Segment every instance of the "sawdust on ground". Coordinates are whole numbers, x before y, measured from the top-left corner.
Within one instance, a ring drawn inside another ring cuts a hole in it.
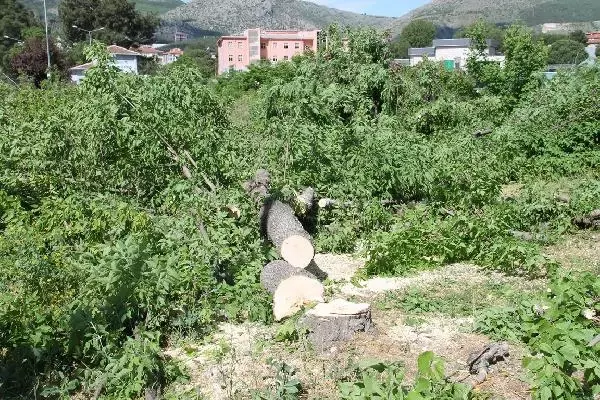
[[[304,399],[338,399],[337,382],[351,375],[356,361],[370,358],[388,362],[398,362],[405,365],[407,383],[415,377],[417,356],[424,351],[430,350],[447,360],[447,373],[453,380],[468,383],[471,378],[465,363],[471,353],[479,351],[491,342],[488,337],[472,333],[473,318],[453,318],[429,315],[417,324],[410,320],[399,310],[380,310],[372,308],[373,318],[376,328],[374,332],[356,335],[352,340],[323,354],[316,354],[305,338],[293,343],[275,342],[278,325],[270,326],[248,323],[239,325],[223,324],[208,343],[168,349],[165,354],[182,362],[188,369],[191,379],[179,389],[210,399],[249,399],[254,392],[273,387],[277,370],[272,360],[292,366],[303,386]],[[529,284],[496,274],[490,274],[473,265],[455,264],[433,271],[426,271],[411,277],[382,280],[378,278],[362,282],[360,288],[341,282],[342,289],[347,287],[347,294],[373,299],[381,291],[404,289],[415,286],[424,287],[450,281],[473,284],[487,280],[510,281],[515,284]],[[511,344],[511,356],[506,361],[494,366],[487,380],[475,389],[500,395],[507,400],[529,399],[528,388],[523,381],[524,372],[521,366],[524,349]],[[335,256],[321,255],[319,267],[329,273],[333,265],[353,262],[343,273],[355,273],[361,266],[361,262],[348,256]],[[339,272],[342,281],[348,277]]]

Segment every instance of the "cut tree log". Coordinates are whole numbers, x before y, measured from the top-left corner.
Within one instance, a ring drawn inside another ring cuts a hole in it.
[[[482,129],[484,130],[480,130],[473,133],[473,137],[478,138],[483,137],[489,135],[493,133],[493,130],[491,129]]]
[[[324,287],[318,280],[303,276],[293,276],[282,281],[277,287],[273,296],[273,310],[276,322],[296,314],[303,306],[316,302],[320,303],[324,302]]]
[[[374,328],[371,317],[371,309],[369,304],[362,304],[352,303],[341,299],[337,299],[327,303],[322,303],[307,312],[305,316],[299,323],[303,328],[308,329],[308,337],[317,351],[322,352],[330,349],[337,344],[351,339],[356,332],[367,332]]]
[[[269,293],[274,294],[280,283],[289,278],[295,276],[302,276],[313,279],[318,279],[313,274],[304,269],[295,268],[287,262],[283,260],[277,260],[271,262],[264,266],[260,276],[260,282],[262,285]]]
[[[294,214],[293,209],[288,205],[277,200],[268,199],[265,203],[261,210],[261,226],[263,231],[276,247],[281,257],[295,268],[305,268],[309,265],[313,258],[315,253],[311,237]]]

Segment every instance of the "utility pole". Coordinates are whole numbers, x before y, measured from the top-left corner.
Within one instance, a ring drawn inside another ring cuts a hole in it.
[[[45,27],[46,49],[47,55],[47,75],[48,79],[50,79],[51,69],[51,59],[49,46],[48,25],[47,15],[46,0],[43,0],[44,15]]]

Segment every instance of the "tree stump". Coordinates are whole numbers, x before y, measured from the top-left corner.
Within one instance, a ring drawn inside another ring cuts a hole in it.
[[[347,341],[351,339],[356,332],[368,332],[373,328],[370,305],[353,303],[341,299],[337,299],[329,303],[322,303],[307,312],[305,316],[300,322],[300,325],[308,330],[308,337],[317,351],[323,352],[329,349],[338,343]]]

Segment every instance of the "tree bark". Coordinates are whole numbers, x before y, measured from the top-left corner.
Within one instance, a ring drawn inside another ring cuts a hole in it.
[[[260,282],[262,285],[269,293],[274,294],[281,282],[293,276],[302,276],[313,279],[317,279],[313,274],[304,269],[295,268],[287,262],[282,260],[277,260],[271,262],[264,266],[260,276]]]
[[[328,350],[336,344],[350,340],[356,332],[368,332],[374,328],[371,317],[371,309],[369,304],[361,304],[351,303],[344,300],[338,299],[328,303],[319,304],[307,312],[306,316],[299,322],[301,326],[308,330],[308,337],[318,352],[323,352]]]
[[[283,259],[296,268],[306,268],[310,263],[314,256],[314,249],[310,235],[304,229],[301,223],[296,217],[292,208],[288,205],[276,200],[268,199],[263,206],[260,213],[261,218],[261,227],[263,231],[275,246]]]

